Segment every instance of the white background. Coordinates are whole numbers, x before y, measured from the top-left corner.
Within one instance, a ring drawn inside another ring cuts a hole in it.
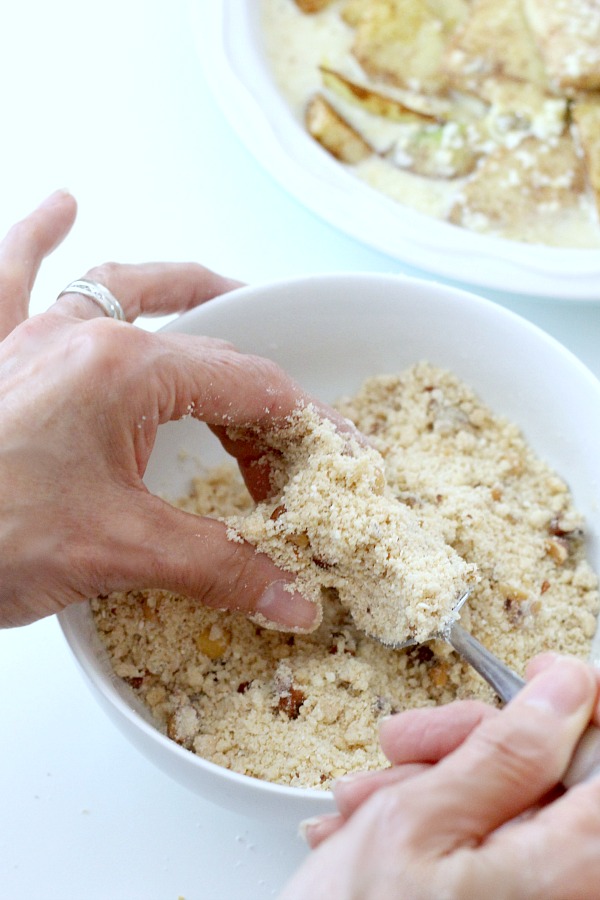
[[[250,156],[217,109],[205,85],[186,3],[150,0],[107,0],[93,6],[79,0],[19,0],[0,14],[0,228],[1,232],[57,187],[68,187],[77,197],[81,210],[73,233],[43,268],[34,294],[33,312],[43,311],[65,284],[101,261],[195,260],[243,280],[257,282],[298,274],[336,270],[415,271],[334,231],[289,197]],[[0,897],[15,900],[213,900],[258,900],[273,897],[305,853],[299,838],[227,813],[195,797],[154,769],[116,733],[95,704],[68,651],[53,619],[0,634]],[[600,376],[600,311],[596,303],[519,298],[517,285],[514,294],[481,293],[521,313],[559,338]],[[548,398],[552,396],[552,372],[548,372]]]

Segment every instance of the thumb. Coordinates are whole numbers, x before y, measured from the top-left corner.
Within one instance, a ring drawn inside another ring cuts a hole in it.
[[[418,806],[419,831],[424,846],[435,844],[437,851],[446,852],[465,842],[479,841],[501,825],[535,804],[562,779],[577,741],[589,721],[596,695],[596,684],[591,669],[579,660],[559,656],[529,683],[499,715],[482,721],[459,748],[426,773],[413,800]]]
[[[294,590],[295,576],[278,568],[266,554],[260,553],[249,543],[227,538],[227,525],[217,520],[181,511],[152,495],[136,492],[135,503],[127,506],[127,515],[120,517],[116,533],[114,516],[111,521],[110,551],[105,557],[110,560],[110,570],[104,573],[106,580],[110,579],[101,592],[158,588],[193,597],[211,607],[238,611],[257,616],[259,623],[278,626],[283,630],[307,632],[317,627],[321,617],[320,607]],[[115,572],[119,583],[115,584]]]

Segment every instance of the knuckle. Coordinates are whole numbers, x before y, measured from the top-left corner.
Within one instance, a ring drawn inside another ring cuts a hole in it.
[[[144,355],[140,345],[146,343],[146,333],[133,328],[123,327],[122,324],[107,318],[94,318],[80,323],[78,327],[72,330],[69,344],[71,352],[79,357],[82,367],[101,376],[119,376],[129,370],[134,370],[138,367],[132,361]]]
[[[289,378],[280,366],[274,361],[268,358],[255,355],[249,355],[246,358],[265,381],[274,384],[288,382]]]
[[[222,347],[216,347],[206,353],[203,360],[203,368],[207,374],[213,372],[218,376],[218,381],[222,386],[226,385],[228,394],[234,396],[238,391],[242,391],[246,401],[253,401],[247,405],[252,408],[258,421],[264,413],[267,406],[274,412],[280,407],[287,409],[292,405],[290,396],[295,396],[290,379],[276,363],[271,360],[255,355],[242,353]],[[207,378],[207,383],[211,383],[211,379]]]
[[[212,607],[234,609],[244,613],[252,613],[256,608],[258,601],[266,587],[273,579],[273,564],[268,563],[268,571],[265,570],[263,557],[250,543],[228,540],[224,523],[202,518],[203,532],[210,540],[213,552],[210,557],[204,557],[204,564],[197,573],[196,593],[203,602]]]
[[[48,334],[48,322],[45,315],[39,315],[30,317],[19,324],[18,329],[18,335],[20,340],[27,344],[36,344],[41,340],[45,340]]]
[[[259,356],[251,355],[245,357],[253,373],[256,385],[269,392],[270,401],[269,405],[273,413],[281,409],[287,412],[293,409],[302,396],[302,392],[290,375],[277,363],[271,359]]]
[[[539,722],[520,722],[516,723],[504,721],[504,728],[497,728],[499,719],[492,719],[490,728],[487,721],[478,731],[476,738],[484,758],[493,759],[494,764],[508,784],[535,784],[552,780],[553,773],[558,778],[560,774],[557,770],[558,756],[555,742],[547,741],[547,734],[539,728]]]
[[[517,853],[511,857],[512,867],[507,871],[503,858],[486,852],[475,852],[472,848],[464,847],[444,857],[434,869],[430,896],[438,900],[456,900],[456,898],[480,898],[487,895],[505,900],[528,897],[532,900],[533,894],[521,892],[524,883],[528,881],[528,871],[531,867],[531,860],[516,847]],[[490,890],[492,885],[497,885],[493,895]],[[519,871],[518,862],[522,862],[523,868]],[[513,881],[513,873],[516,869],[517,875]]]
[[[225,541],[219,562],[219,570],[214,572],[211,587],[211,593],[220,595],[228,599],[228,604],[241,611],[252,612],[255,608],[266,583],[260,576],[255,565],[256,551],[250,544]]]
[[[118,280],[119,271],[124,267],[120,264],[112,261],[107,261],[89,270],[84,277],[91,280],[104,284],[109,290]]]

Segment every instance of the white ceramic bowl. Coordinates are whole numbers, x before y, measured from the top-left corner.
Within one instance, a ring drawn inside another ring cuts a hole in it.
[[[170,324],[167,329],[227,338],[243,350],[274,358],[314,394],[328,401],[355,390],[368,375],[398,371],[421,359],[449,368],[471,385],[496,412],[502,413],[520,425],[534,449],[567,479],[579,509],[589,521],[589,560],[600,571],[600,382],[564,347],[529,322],[488,301],[445,286],[397,276],[348,274],[309,277],[263,286],[243,288],[196,309]],[[69,644],[104,709],[129,740],[165,772],[208,799],[241,813],[265,817],[295,828],[300,819],[333,808],[329,792],[288,788],[233,773],[195,756],[159,732],[128,686],[114,675],[97,636],[87,603],[63,611],[59,619]],[[224,457],[219,445],[205,426],[189,419],[161,427],[145,478],[150,489],[174,499],[186,492],[199,457],[210,466]]]

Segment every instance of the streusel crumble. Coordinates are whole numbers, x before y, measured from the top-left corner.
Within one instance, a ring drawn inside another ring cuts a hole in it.
[[[323,539],[330,554],[333,528],[352,524],[311,518],[315,499],[310,490],[293,495],[294,477],[300,485],[310,466],[314,485],[323,477],[332,494],[355,492],[366,516],[389,503],[391,516],[384,526],[409,523],[437,550],[446,543],[451,549],[445,559],[458,579],[476,579],[462,621],[493,651],[520,672],[533,654],[550,648],[585,658],[589,653],[599,605],[598,580],[585,558],[584,528],[565,483],[527,445],[516,426],[494,414],[454,375],[423,362],[400,374],[370,378],[356,396],[337,405],[367,435],[373,449],[351,449],[329,429],[319,439],[310,416],[300,414],[289,427],[289,476],[270,503],[255,507],[233,466],[223,466],[195,480],[190,496],[180,502],[184,509],[228,520],[233,535],[252,536],[314,587],[320,578],[323,621],[312,635],[283,634],[236,614],[209,609],[192,600],[156,590],[114,595],[92,603],[97,626],[117,674],[127,680],[169,736],[189,750],[235,771],[286,785],[327,787],[344,772],[386,765],[377,742],[377,720],[393,711],[475,697],[496,701],[488,686],[440,640],[401,650],[389,649],[365,635],[352,619],[352,612],[364,626],[349,567],[340,582],[336,567],[352,565],[343,550],[321,559]],[[357,543],[357,584],[365,585],[370,547],[393,538],[379,523],[381,534],[368,530],[368,541]],[[355,472],[341,485],[333,475],[336,458]],[[294,471],[303,439],[317,451]],[[407,590],[402,569],[390,572]],[[400,504],[404,512],[397,522],[392,509]],[[337,516],[339,497],[332,499],[332,516]]]

